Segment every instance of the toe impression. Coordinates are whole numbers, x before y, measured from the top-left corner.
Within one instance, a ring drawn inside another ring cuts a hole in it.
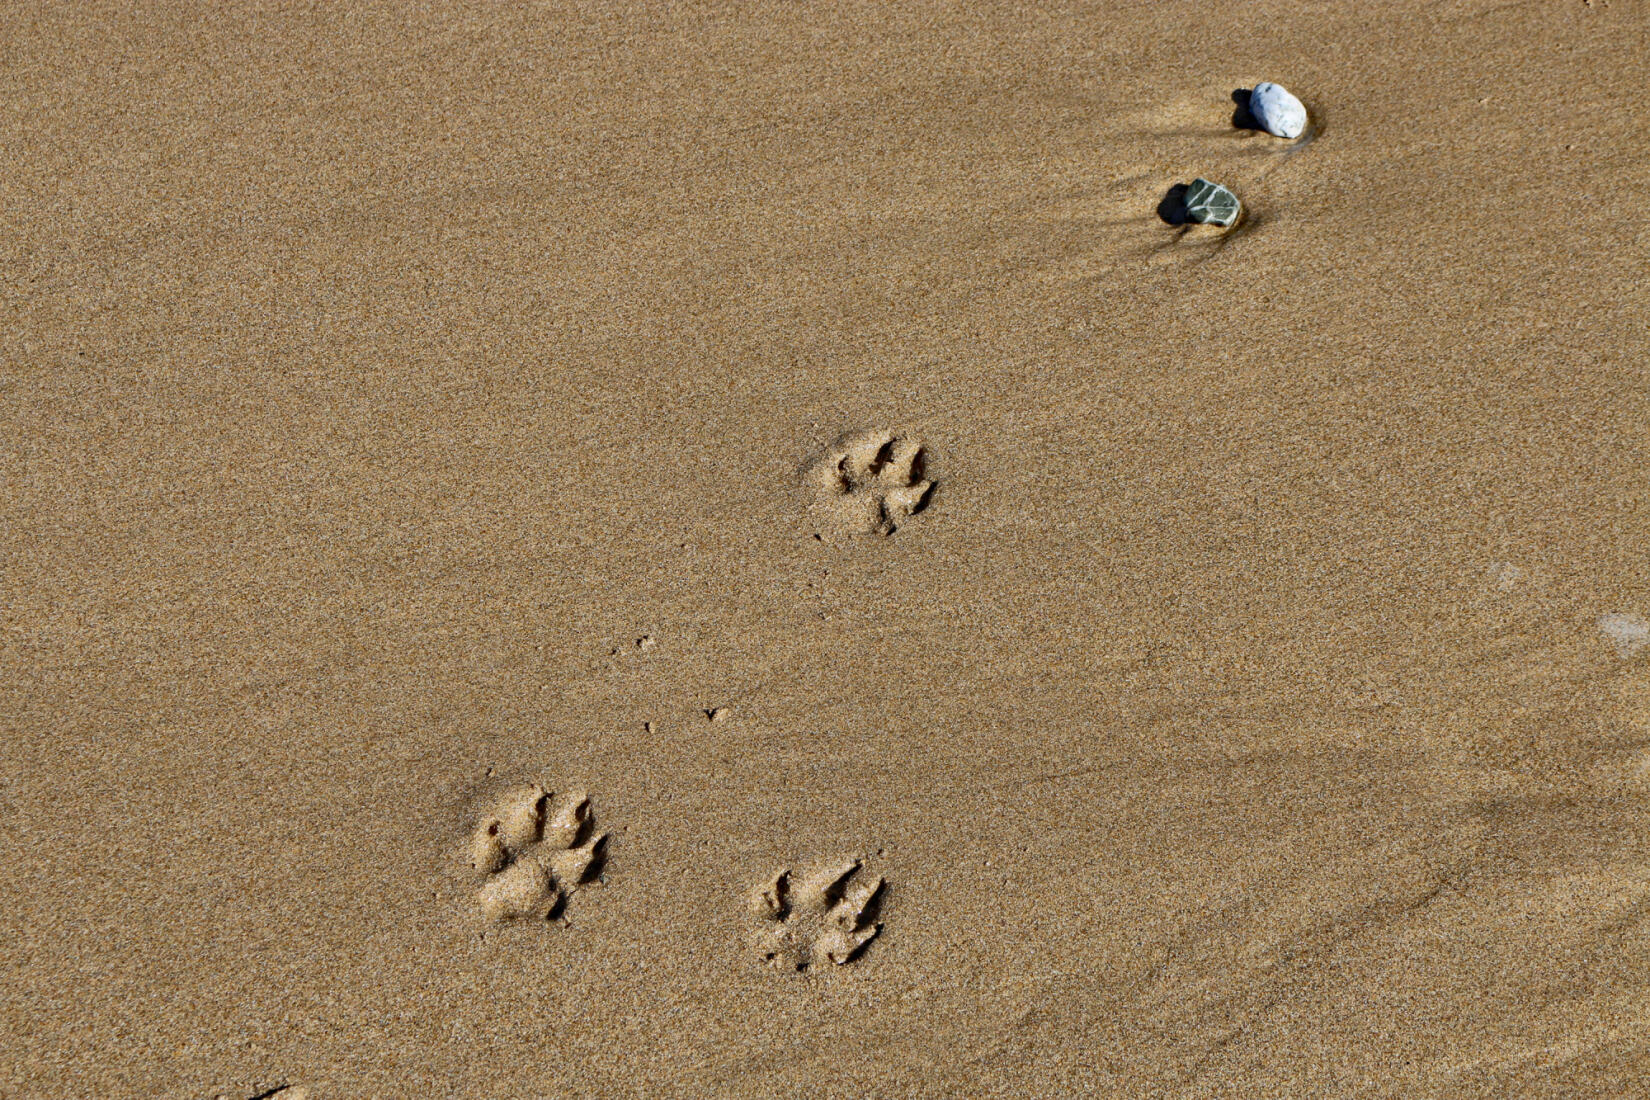
[[[584,844],[576,848],[555,850],[549,854],[547,861],[551,877],[562,888],[570,892],[583,883],[589,876],[592,867],[599,859],[608,837],[605,832],[593,836]]]
[[[819,869],[798,883],[793,891],[792,904],[795,910],[806,913],[823,913],[830,909],[841,894],[846,881],[860,866],[860,860],[851,859]]]
[[[881,924],[874,924],[866,928],[856,931],[849,931],[839,928],[826,928],[814,942],[812,949],[813,960],[816,964],[828,962],[837,965],[845,964],[854,958],[881,930]]]
[[[569,796],[545,826],[543,832],[544,843],[556,849],[571,849],[577,842],[590,818],[590,800],[580,792]]]
[[[534,785],[512,792],[503,799],[495,816],[499,824],[499,835],[507,854],[513,854],[538,841],[543,826],[545,810],[549,799],[548,793],[541,785]]]
[[[503,868],[509,859],[509,853],[502,836],[502,825],[497,817],[485,819],[478,827],[472,837],[470,862],[474,869],[485,874],[491,874]]]

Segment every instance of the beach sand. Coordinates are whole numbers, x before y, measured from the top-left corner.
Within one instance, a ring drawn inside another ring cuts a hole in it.
[[[0,131],[0,885],[0,1096],[11,1097],[408,1097],[1593,1097],[1634,1095],[1650,1072],[1650,649],[1632,624],[1650,620],[1650,8],[1630,0],[1001,4],[11,5],[0,18],[5,119]],[[607,856],[550,920],[487,921],[470,840],[496,800],[528,784],[586,795]],[[886,881],[855,959],[780,971],[753,948],[752,887],[850,858]],[[1275,79],[1311,109],[1316,137],[1297,146],[1233,125],[1235,91]],[[1170,188],[1202,175],[1232,187],[1248,213],[1235,231],[1168,225],[1157,212]]]

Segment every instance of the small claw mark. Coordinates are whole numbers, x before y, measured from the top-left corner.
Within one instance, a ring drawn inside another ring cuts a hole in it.
[[[925,448],[919,445],[914,445],[907,467],[908,484],[916,484],[924,481],[927,462],[927,452]]]
[[[872,478],[880,478],[893,459],[896,445],[899,441],[896,437],[889,437],[875,452],[870,459],[866,467],[866,474]]]
[[[567,898],[566,894],[559,890],[554,890],[551,895],[549,903],[543,910],[543,920],[547,923],[553,922],[562,916],[566,908]]]
[[[842,965],[852,960],[880,933],[881,925],[874,925],[858,931],[847,931],[840,929],[832,929],[824,933],[814,942],[813,949],[814,961],[826,961],[836,965]]]
[[[910,514],[914,515],[923,512],[929,506],[937,485],[931,481],[923,481],[914,487],[920,491],[910,510]]]
[[[750,897],[750,905],[753,912],[760,916],[770,920],[782,920],[789,910],[788,895],[789,869],[782,869],[773,875],[770,879],[753,890]]]

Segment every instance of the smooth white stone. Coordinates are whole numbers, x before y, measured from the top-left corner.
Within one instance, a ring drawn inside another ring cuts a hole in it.
[[[1261,82],[1252,89],[1249,102],[1249,111],[1261,128],[1275,136],[1288,139],[1298,138],[1304,131],[1307,123],[1307,111],[1300,100],[1280,85],[1270,82]]]

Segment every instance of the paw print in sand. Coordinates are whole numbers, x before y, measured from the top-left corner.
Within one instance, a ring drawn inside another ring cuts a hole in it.
[[[567,896],[599,870],[608,834],[593,832],[589,799],[581,794],[570,795],[551,813],[551,794],[537,784],[510,792],[502,798],[493,813],[483,818],[472,837],[471,864],[486,877],[477,895],[482,911],[489,920],[500,921],[522,918],[549,920],[560,914]]]
[[[888,431],[868,431],[846,434],[807,466],[806,478],[814,494],[814,513],[821,532],[842,533],[874,532],[887,537],[906,519],[927,507],[936,485],[927,475],[927,450],[913,439]]]
[[[778,871],[771,879],[755,888],[750,897],[750,909],[763,922],[751,937],[752,946],[771,964],[783,970],[800,971],[814,964],[844,964],[854,959],[881,930],[881,924],[874,921],[884,884],[881,877],[854,879],[861,863],[857,860],[847,860],[820,868],[793,881],[789,868]]]

